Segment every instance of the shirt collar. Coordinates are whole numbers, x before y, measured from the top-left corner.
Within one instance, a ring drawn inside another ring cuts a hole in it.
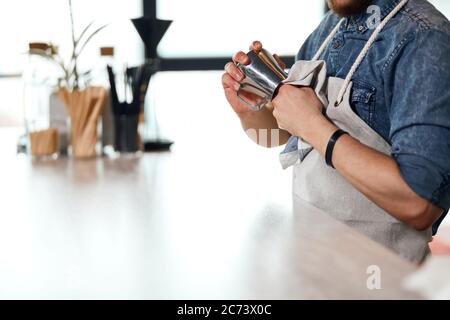
[[[366,32],[369,28],[367,21],[373,14],[372,10],[368,12],[364,12],[360,14],[346,18],[345,22],[343,25],[344,28],[348,30],[354,30],[360,33]],[[401,0],[373,0],[370,6],[378,6],[380,9],[380,19],[381,21],[399,4]]]

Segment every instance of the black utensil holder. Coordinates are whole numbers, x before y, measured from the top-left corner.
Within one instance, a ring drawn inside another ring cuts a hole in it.
[[[139,150],[138,137],[138,132],[139,114],[133,114],[129,115],[114,115],[115,129],[115,150],[121,152],[131,153],[132,152],[136,152]]]

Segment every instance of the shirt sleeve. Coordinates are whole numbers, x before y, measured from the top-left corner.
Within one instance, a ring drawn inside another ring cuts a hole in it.
[[[392,146],[392,155],[398,164],[402,177],[415,193],[446,211],[450,208],[450,35],[439,30],[420,30],[400,51],[397,60],[393,62],[391,71],[392,79],[386,84],[391,85],[391,95],[386,98],[391,100],[389,113],[391,124],[390,138]]]

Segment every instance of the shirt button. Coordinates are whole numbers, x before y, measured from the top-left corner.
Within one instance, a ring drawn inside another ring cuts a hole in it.
[[[364,30],[365,29],[363,25],[360,25],[358,28],[359,33],[360,32],[363,32]]]

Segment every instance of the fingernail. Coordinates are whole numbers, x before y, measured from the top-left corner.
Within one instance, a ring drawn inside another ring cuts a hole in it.
[[[235,74],[234,72],[234,76],[236,80],[241,81],[243,77],[243,76],[240,72],[236,72]]]

